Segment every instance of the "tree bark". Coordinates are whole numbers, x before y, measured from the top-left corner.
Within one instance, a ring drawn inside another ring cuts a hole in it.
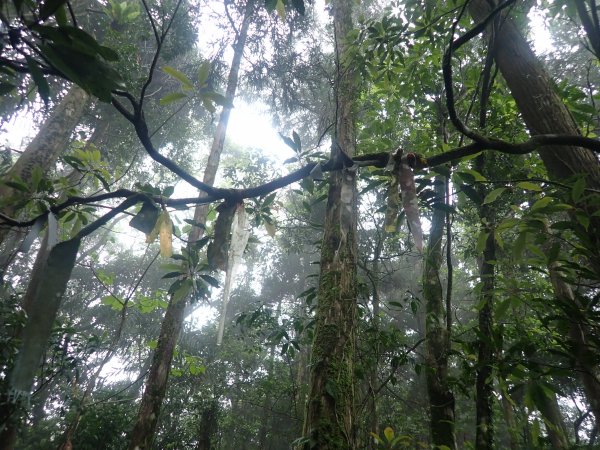
[[[185,317],[186,299],[176,301],[172,296],[169,303],[162,323],[158,341],[135,425],[129,447],[130,450],[150,449],[162,404],[166,391],[170,367],[176,343],[182,328]],[[255,1],[249,0],[246,6],[242,25],[234,45],[234,54],[228,78],[226,93],[227,99],[232,102],[237,88],[240,67]],[[224,106],[220,116],[203,178],[203,183],[213,186],[215,179],[225,138],[231,107]],[[194,221],[198,224],[204,224],[208,213],[208,205],[200,205],[195,208]],[[192,243],[198,240],[202,236],[204,229],[198,226],[193,226],[187,241]]]
[[[597,8],[595,1],[591,1],[589,13],[587,7],[585,0],[574,0],[575,5],[582,24],[587,35],[590,46],[590,49],[596,57],[600,59],[600,30],[598,22],[598,12],[593,10]]]
[[[568,109],[559,96],[550,77],[512,20],[505,18],[495,32],[498,44],[495,55],[496,63],[512,94],[531,134],[556,134],[579,135],[580,131]],[[566,181],[577,175],[584,175],[586,182],[586,187],[600,190],[600,165],[597,155],[590,150],[571,146],[544,146],[538,151],[551,180]],[[598,211],[597,199],[581,203],[574,205],[584,210],[591,219],[588,233],[590,252],[589,260],[596,273],[600,276],[600,218],[593,215]],[[490,4],[484,0],[474,0],[469,3],[469,10],[474,19],[478,21],[483,20],[491,10]]]
[[[428,244],[425,259],[423,278],[423,295],[426,305],[426,360],[428,367],[426,377],[429,399],[431,420],[430,427],[434,446],[444,445],[453,450],[457,448],[455,430],[455,403],[454,396],[448,385],[448,356],[450,348],[450,330],[446,329],[445,312],[445,303],[440,275],[440,269],[442,262],[442,241],[446,216],[444,209],[438,208],[434,210]],[[444,183],[439,179],[435,179],[435,189],[438,203],[443,204],[445,192]]]
[[[502,75],[508,85],[527,126],[532,135],[545,134],[564,134],[579,135],[580,131],[569,111],[555,90],[553,82],[525,39],[511,19],[505,17],[496,31],[497,44],[495,59]],[[561,146],[545,146],[538,151],[551,178],[555,180],[564,180],[575,175],[585,174],[588,188],[600,189],[600,167],[597,156],[590,150],[577,147]],[[469,3],[469,11],[475,20],[482,21],[492,10],[487,0],[474,0]]]
[[[36,136],[29,144],[3,179],[9,181],[18,177],[26,183],[31,182],[31,176],[36,166],[45,174],[54,167],[58,158],[66,151],[72,132],[81,119],[89,104],[89,96],[83,89],[73,84],[69,91],[55,107],[38,132]],[[0,211],[7,216],[14,216],[30,198],[29,194],[22,192],[2,183],[0,187]],[[12,232],[10,227],[0,227],[0,280],[1,280],[18,246],[20,240],[18,236],[25,230],[14,230],[14,239],[7,239],[8,234]]]
[[[556,394],[552,393],[546,396],[545,401],[538,405],[537,405],[543,417],[550,442],[552,450],[564,450],[570,448],[568,440],[567,441],[566,427],[557,401]]]
[[[512,20],[505,18],[495,32],[498,45],[496,49],[495,60],[514,98],[531,134],[581,134],[569,111],[557,94],[551,79]],[[562,146],[547,146],[538,151],[551,179],[559,181],[563,181],[577,175],[583,175],[586,180],[586,187],[598,190],[600,186],[600,165],[597,157],[592,151],[578,147]],[[586,355],[591,356],[589,344],[589,334],[583,325],[572,322],[569,338],[574,351],[574,358],[581,369],[581,381],[597,421],[600,420],[600,383],[596,368],[590,366],[591,359],[587,359]],[[590,265],[596,273],[600,275],[600,218],[592,216],[598,209],[593,200],[576,206],[582,208],[591,219],[588,231],[589,242],[587,244]],[[491,12],[491,4],[483,0],[474,0],[469,3],[469,11],[475,20],[481,21]],[[572,289],[565,283],[557,288],[558,276],[552,277],[558,297],[574,298]]]
[[[39,269],[41,273],[38,286],[32,299],[31,308],[31,314],[23,330],[19,351],[9,377],[9,391],[6,397],[0,398],[0,443],[2,450],[13,448],[16,430],[15,426],[20,422],[22,413],[29,403],[30,394],[36,372],[51,333],[51,328],[58,311],[63,295],[73,267],[80,244],[80,240],[69,240],[56,245],[50,250],[44,263]]]
[[[479,268],[481,288],[478,317],[479,327],[478,359],[476,381],[476,441],[475,449],[480,450],[492,450],[494,439],[493,414],[493,368],[495,361],[495,350],[493,320],[493,310],[495,279],[496,244],[494,234],[495,213],[490,205],[481,205],[480,210],[480,220],[484,227],[484,231],[488,233],[482,256],[479,262]],[[478,167],[483,174],[485,171],[485,155],[480,155],[478,159]],[[485,198],[486,190],[483,186],[480,190],[481,199]]]
[[[587,399],[590,404],[591,409],[597,421],[600,419],[600,367],[593,363],[598,359],[593,348],[593,342],[589,338],[590,334],[585,325],[576,317],[571,317],[569,323],[569,337],[571,349]],[[549,265],[550,278],[556,296],[559,301],[568,304],[576,304],[582,312],[584,310],[577,300],[571,286],[562,278],[557,261]]]
[[[330,175],[330,182],[321,253],[315,333],[312,350],[308,400],[303,434],[307,441],[305,448],[317,448],[323,450],[343,449],[347,450],[356,449],[356,427],[354,421],[354,356],[356,324],[356,306],[357,286],[356,263],[357,251],[356,228],[357,224],[356,175],[354,168],[346,168]],[[332,158],[342,158],[342,150],[351,157],[355,151],[355,101],[357,94],[354,69],[348,59],[346,38],[352,27],[352,3],[345,0],[331,1],[335,39],[337,71],[336,86],[336,119],[335,136],[332,147]]]

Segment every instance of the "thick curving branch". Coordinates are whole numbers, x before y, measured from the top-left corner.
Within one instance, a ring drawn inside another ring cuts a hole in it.
[[[233,202],[239,202],[245,199],[263,196],[302,180],[310,175],[314,168],[320,164],[322,172],[333,172],[348,166],[349,162],[336,159],[331,159],[321,163],[312,162],[286,175],[257,186],[238,189],[211,188],[211,192],[201,197],[193,197],[172,199],[126,189],[121,189],[88,197],[72,196],[62,203],[52,206],[48,211],[33,218],[22,221],[0,214],[0,226],[27,227],[32,226],[35,222],[51,213],[57,214],[70,207],[86,204],[93,204],[112,199],[124,198],[127,200],[79,232],[86,236],[104,224],[117,214],[141,202],[148,201],[174,208],[212,203],[222,200]],[[550,135],[539,135],[522,144],[509,144],[505,146],[489,146],[476,142],[463,146],[426,158],[419,155],[415,163],[415,169],[431,168],[446,164],[456,165],[462,159],[486,150],[497,151],[504,153],[521,155],[530,153],[544,145],[571,145],[586,144],[590,140],[576,136]],[[370,154],[358,155],[351,159],[351,163],[361,167],[385,168],[391,155],[388,151]],[[594,140],[594,151],[600,151],[600,143]],[[96,226],[97,221],[103,222]]]
[[[486,18],[464,34],[450,42],[444,54],[442,65],[444,86],[446,93],[446,104],[450,120],[456,129],[462,134],[471,139],[480,146],[480,150],[485,149],[494,150],[506,153],[517,154],[525,154],[533,151],[540,147],[554,145],[576,146],[586,148],[600,154],[600,141],[578,135],[545,134],[532,136],[529,140],[522,143],[511,143],[503,140],[487,137],[476,132],[461,121],[456,110],[453,84],[452,65],[452,58],[455,51],[478,35],[482,33],[501,11],[515,3],[515,0],[506,0],[493,9]]]

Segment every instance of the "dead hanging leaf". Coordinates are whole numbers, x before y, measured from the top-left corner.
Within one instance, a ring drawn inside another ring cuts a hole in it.
[[[265,228],[270,237],[275,237],[276,233],[276,227],[274,223],[265,221]]]
[[[218,214],[214,228],[214,236],[213,240],[209,245],[207,249],[207,255],[209,266],[214,269],[226,270],[227,260],[229,245],[230,233],[233,220],[238,204],[234,203],[232,204],[225,202],[216,207]]]
[[[170,258],[173,252],[172,247],[172,239],[173,225],[168,213],[165,209],[161,214],[161,220],[159,233],[160,239],[160,251],[161,257]]]
[[[387,197],[387,205],[385,215],[385,231],[389,233],[393,233],[398,231],[398,218],[400,207],[400,196],[398,188],[398,179],[394,173],[388,186]]]
[[[419,252],[423,252],[423,236],[420,219],[418,205],[418,201],[414,176],[412,169],[408,162],[411,157],[414,158],[414,154],[410,153],[401,158],[399,168],[399,180],[402,197],[402,202],[406,217],[417,248]]]
[[[139,212],[133,217],[129,223],[130,226],[148,235],[154,228],[156,223],[159,216],[160,210],[154,203],[149,201],[145,201],[142,206]]]
[[[149,244],[155,241],[159,234],[161,228],[161,224],[163,219],[163,215],[161,213],[156,220],[154,226],[150,232],[146,234],[146,243]]]

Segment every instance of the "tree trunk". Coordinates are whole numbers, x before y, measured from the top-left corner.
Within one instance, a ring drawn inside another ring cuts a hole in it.
[[[433,444],[437,446],[444,445],[450,449],[456,449],[454,397],[448,385],[448,356],[450,348],[450,338],[445,319],[445,303],[440,275],[440,269],[442,262],[442,240],[444,232],[445,218],[445,210],[438,208],[434,210],[425,261],[423,280],[423,295],[426,305],[426,360],[428,367],[426,376],[430,407],[431,422],[430,424]],[[445,187],[441,179],[435,179],[435,189],[438,203],[444,204]]]
[[[36,136],[29,144],[13,166],[3,178],[7,181],[18,177],[26,183],[31,182],[31,176],[35,167],[39,167],[45,174],[53,168],[58,158],[66,151],[70,137],[75,127],[80,121],[83,114],[87,109],[89,97],[85,91],[73,84],[69,91],[55,107],[38,132]],[[0,230],[0,280],[1,280],[18,246],[23,229],[15,230],[3,227]],[[0,211],[7,216],[15,216],[20,208],[30,199],[30,195],[15,189],[5,184],[0,184]],[[16,233],[13,239],[6,239],[9,233]]]
[[[480,221],[485,227],[484,231],[488,233],[482,257],[479,262],[479,268],[481,288],[478,317],[479,323],[479,344],[476,383],[476,450],[492,450],[494,437],[493,418],[493,367],[495,363],[495,350],[493,320],[493,308],[495,281],[494,265],[496,258],[496,245],[494,234],[495,213],[491,205],[481,205],[480,210]],[[485,173],[485,160],[486,156],[482,154],[478,159],[478,167],[481,173]],[[483,186],[480,190],[481,199],[485,198],[486,190]]]
[[[513,96],[531,134],[558,134],[579,135],[580,132],[568,109],[558,95],[551,79],[512,20],[506,17],[496,31],[497,46],[495,56],[496,62]],[[597,155],[590,150],[571,146],[545,146],[539,149],[539,153],[551,180],[564,181],[576,175],[585,175],[586,187],[600,190],[600,166]],[[592,217],[599,209],[593,200],[575,205],[583,210],[592,219],[588,231],[590,254],[590,262],[596,273],[600,275],[600,217]],[[474,18],[479,21],[486,17],[491,9],[489,3],[484,0],[473,0],[469,5],[469,11]]]
[[[135,425],[129,447],[129,450],[150,449],[163,400],[165,396],[170,367],[177,339],[182,328],[185,315],[186,300],[175,301],[172,295],[162,323],[158,341]],[[244,50],[254,4],[254,0],[249,0],[246,6],[243,22],[234,47],[234,54],[231,68],[229,73],[226,94],[227,99],[232,102],[235,96],[239,75],[240,65]],[[204,183],[212,186],[215,180],[226,133],[231,107],[224,106],[220,116],[207,164],[203,178]],[[194,221],[198,224],[204,224],[208,211],[208,205],[200,205],[195,208]],[[201,238],[204,229],[195,225],[190,232],[188,242],[192,243]]]
[[[69,240],[56,245],[49,251],[48,256],[40,268],[41,275],[39,279],[39,283],[31,304],[31,314],[23,330],[19,351],[9,377],[9,391],[6,398],[0,398],[0,443],[2,449],[11,449],[14,443],[15,427],[20,421],[22,413],[29,403],[30,394],[36,372],[51,333],[51,328],[57,313],[78,252],[80,240]]]
[[[354,421],[354,354],[356,326],[356,301],[357,291],[356,258],[357,252],[356,229],[357,224],[356,181],[354,167],[331,173],[321,253],[315,333],[312,351],[308,401],[303,435],[308,441],[304,447],[325,450],[339,449],[350,450],[356,448],[356,427]],[[352,28],[352,3],[345,0],[331,1],[337,58],[336,97],[336,125],[331,157],[338,159],[343,151],[352,156],[355,150],[355,100],[357,93],[354,70],[347,58],[347,46],[346,37]]]
[[[519,450],[519,435],[516,422],[514,415],[514,408],[512,403],[507,397],[505,393],[502,393],[502,404],[503,414],[507,429],[510,449],[513,450]]]
[[[199,429],[198,438],[199,438],[196,446],[196,450],[209,450],[213,449],[212,442],[212,438],[218,426],[218,417],[217,417],[219,409],[218,399],[214,398],[210,403],[202,412]]]
[[[496,32],[497,46],[495,60],[515,100],[531,134],[580,134],[577,126],[568,110],[556,92],[552,81],[523,36],[511,20],[506,17]],[[560,146],[548,146],[540,149],[539,153],[551,179],[559,181],[563,181],[575,175],[585,175],[587,187],[598,190],[600,186],[600,165],[597,157],[592,151],[578,147]],[[584,389],[597,421],[600,420],[600,383],[595,366],[590,368],[590,362],[595,359],[586,359],[586,355],[590,356],[589,339],[587,330],[579,324],[573,323],[569,334],[576,361],[581,370],[581,378]],[[576,205],[585,210],[591,222],[588,230],[590,263],[596,273],[600,275],[600,218],[592,216],[597,210],[593,198],[591,202]],[[474,0],[469,3],[469,11],[476,21],[482,21],[491,11],[491,5],[484,0]],[[556,287],[557,277],[552,277],[558,294],[566,298],[574,295],[569,285]]]
[[[380,350],[379,341],[377,340],[377,346],[372,350],[374,355],[373,361],[368,371],[368,377],[366,377],[366,382],[367,386],[366,393],[368,397],[367,412],[368,421],[366,421],[367,431],[379,435],[379,420],[377,396],[376,388],[377,390]],[[372,268],[369,272],[368,277],[372,285],[372,295],[371,293],[373,316],[372,327],[376,336],[380,331],[380,308],[379,283],[380,259],[383,248],[384,237],[383,234],[383,228],[378,234],[374,251]],[[369,449],[376,449],[376,442],[368,436],[367,441]]]
[[[594,363],[597,359],[593,349],[593,342],[589,338],[590,334],[585,324],[581,323],[576,316],[569,319],[569,336],[571,351],[575,361],[586,396],[597,422],[600,417],[600,368]],[[563,280],[559,269],[559,265],[556,261],[549,265],[550,278],[558,301],[567,304],[579,304],[570,285]],[[580,312],[584,309],[579,305]]]
[[[550,442],[552,450],[564,450],[570,448],[566,433],[566,427],[557,401],[556,394],[552,393],[548,393],[544,402],[540,402],[540,405],[536,404],[542,414]]]

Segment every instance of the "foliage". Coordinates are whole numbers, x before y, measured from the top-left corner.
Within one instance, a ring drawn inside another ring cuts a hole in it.
[[[210,5],[204,2],[138,2],[111,0],[79,12],[72,1],[12,1],[1,7],[0,93],[6,106],[21,101],[42,117],[45,113],[32,91],[48,106],[57,102],[65,80],[78,84],[101,101],[82,120],[55,169],[46,173],[35,167],[28,179],[2,179],[5,185],[23,194],[19,201],[3,198],[0,206],[12,205],[21,214],[10,223],[34,225],[20,252],[1,252],[10,261],[0,304],[0,394],[8,393],[8,375],[21,345],[19,332],[28,320],[21,302],[34,266],[33,253],[49,210],[59,219],[60,239],[86,238],[36,376],[31,412],[19,436],[20,448],[56,448],[72,420],[79,424],[71,442],[75,448],[121,448],[128,441],[144,377],[157,344],[158,327],[170,300],[191,299],[189,308],[198,310],[185,325],[169,371],[171,379],[155,441],[158,448],[198,447],[208,417],[215,448],[281,448],[306,444],[302,429],[317,311],[319,255],[330,184],[326,172],[338,169],[326,157],[331,141],[328,132],[338,109],[333,99],[336,76],[330,29],[317,21],[314,4],[300,0],[259,0],[243,67],[242,82],[245,98],[259,98],[271,107],[283,141],[294,153],[284,162],[262,150],[227,142],[217,189],[189,193],[178,184],[183,170],[193,181],[214,128],[214,116],[221,107],[236,106],[222,94],[228,47],[236,32],[226,31],[246,3],[231,0],[215,31],[215,47],[197,48],[199,26]],[[497,448],[551,448],[552,432],[564,428],[569,446],[595,445],[597,428],[573,336],[574,325],[585,332],[585,364],[600,367],[600,307],[597,235],[600,205],[597,183],[581,174],[552,180],[539,154],[495,151],[480,167],[481,148],[449,157],[469,143],[450,121],[442,61],[450,42],[474,27],[460,3],[421,1],[360,2],[357,27],[352,32],[347,56],[360,75],[356,158],[341,163],[359,167],[359,213],[356,355],[351,374],[356,384],[356,434],[361,448],[431,448],[425,380],[432,370],[426,358],[425,304],[421,282],[423,264],[416,224],[427,234],[435,211],[445,213],[443,264],[438,272],[449,325],[448,383],[456,398],[456,425],[461,449],[474,447],[476,383],[481,343],[493,345],[494,427]],[[574,1],[535,2],[550,25],[555,47],[544,56],[557,92],[584,136],[595,140],[598,133],[598,60],[579,45],[580,38],[592,49],[592,38],[580,24]],[[452,58],[455,113],[467,126],[495,142],[527,142],[532,137],[504,79],[491,70],[489,86],[484,86],[489,47],[483,40],[472,38]],[[254,233],[231,298],[222,346],[215,346],[221,277],[209,268],[215,257],[210,248],[226,249],[230,233],[224,210],[242,201]],[[490,236],[495,244],[492,333],[482,333],[478,318],[484,307],[479,266]],[[111,211],[132,217],[130,225],[104,230],[102,220]],[[188,207],[212,202],[206,223],[196,224]],[[433,191],[435,177],[449,179],[447,198],[439,202]],[[506,16],[527,31],[527,12],[515,6]],[[390,171],[388,155],[400,147],[404,171]],[[189,244],[183,236],[198,225],[206,230],[206,237]],[[9,152],[2,150],[1,173],[13,163]],[[557,286],[568,286],[573,297],[565,297]],[[158,235],[163,258],[156,263]],[[108,130],[91,139],[104,123]],[[337,385],[325,388],[335,398]],[[118,200],[133,202],[120,210]],[[82,175],[74,184],[70,171]],[[558,418],[548,414],[556,405]]]

